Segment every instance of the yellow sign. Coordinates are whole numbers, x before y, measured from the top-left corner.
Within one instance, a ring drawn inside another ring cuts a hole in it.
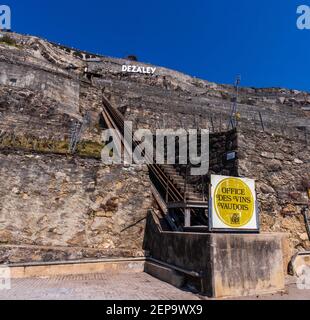
[[[255,190],[255,184],[253,180],[233,177],[213,176],[211,177],[212,191],[212,220],[214,228],[243,228],[256,229],[257,227],[256,210],[255,201],[256,203]]]

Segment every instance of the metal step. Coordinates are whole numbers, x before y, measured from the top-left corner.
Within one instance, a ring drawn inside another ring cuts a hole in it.
[[[197,201],[201,200],[202,197],[198,194],[196,193],[190,192],[186,192],[185,197],[187,198],[185,199],[192,200],[197,200]]]
[[[169,174],[177,174],[178,175],[179,174],[177,170],[176,169],[164,168],[164,171]]]
[[[167,165],[163,166],[163,168],[166,173],[169,177],[182,193],[186,192],[186,196],[185,196],[187,200],[200,201],[201,201],[201,194],[197,193],[194,187],[188,184],[185,187],[185,180],[183,176],[179,174],[175,168],[171,165]]]
[[[184,179],[182,177],[174,175],[172,176],[171,174],[169,177],[170,179],[183,184],[184,186],[185,182]]]
[[[197,193],[196,189],[192,186],[191,185],[187,185],[186,187],[186,191],[185,188],[185,186],[184,185],[180,187],[180,190],[184,192],[185,191],[190,192]]]

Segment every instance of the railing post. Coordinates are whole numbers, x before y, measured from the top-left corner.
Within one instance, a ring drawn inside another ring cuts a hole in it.
[[[190,227],[191,225],[191,212],[190,208],[185,208],[185,217],[184,226],[186,227]]]
[[[167,175],[166,190],[166,204],[168,204],[169,200],[169,179]]]
[[[261,125],[264,132],[265,130],[264,125],[261,113],[259,110],[259,114]]]
[[[188,173],[188,163],[186,166],[185,178],[184,187],[184,202],[186,202],[187,185]]]
[[[205,201],[205,185],[204,180],[205,180],[203,175],[201,176],[202,184],[202,200]]]

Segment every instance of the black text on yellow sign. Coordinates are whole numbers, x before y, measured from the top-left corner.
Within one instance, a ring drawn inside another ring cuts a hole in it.
[[[253,195],[251,190],[247,184],[240,179],[234,178],[227,178],[219,182],[215,189],[213,197],[215,211],[220,220],[227,226],[236,228],[245,226],[250,222],[254,214],[255,204],[255,199]]]

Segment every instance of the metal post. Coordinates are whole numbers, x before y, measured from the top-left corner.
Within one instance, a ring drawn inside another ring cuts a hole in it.
[[[241,75],[237,76],[234,87],[235,91],[235,94],[232,100],[231,112],[230,119],[228,123],[228,130],[230,129],[230,125],[231,125],[233,130],[236,126],[236,117],[238,100],[239,92],[239,88],[241,77],[239,76]]]
[[[213,116],[211,115],[210,114],[211,119],[212,131],[213,132],[215,132],[215,129],[213,120]]]
[[[222,132],[222,113],[220,113],[220,132]]]
[[[167,176],[166,190],[166,203],[170,202],[169,201],[169,179]]]
[[[187,185],[188,173],[188,165],[186,165],[185,179],[184,184],[184,202],[186,202]]]
[[[259,115],[261,123],[261,125],[264,132],[265,130],[264,125],[261,113],[259,110]]]
[[[204,180],[205,180],[203,175],[201,176],[202,182],[202,200],[205,201],[205,185]]]
[[[190,227],[191,225],[191,213],[190,208],[186,208],[185,211],[185,227]]]

